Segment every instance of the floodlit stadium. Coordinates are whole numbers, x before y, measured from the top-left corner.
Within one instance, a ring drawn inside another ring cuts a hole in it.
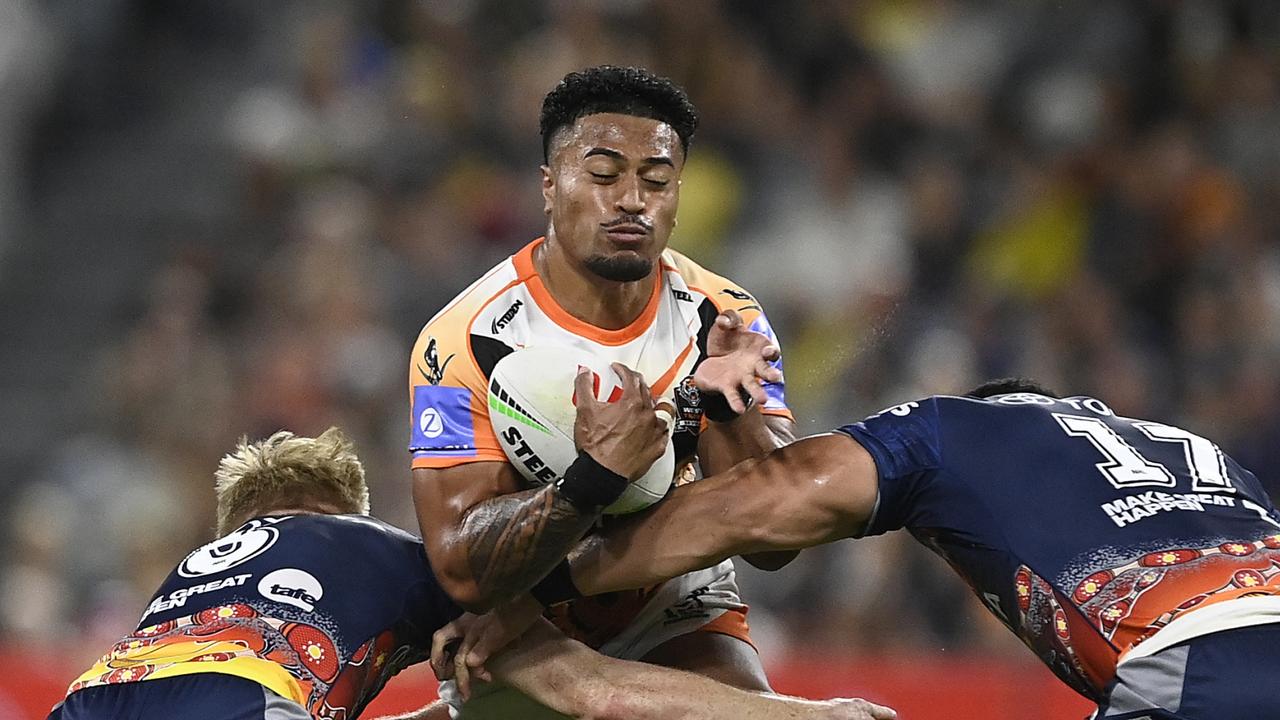
[[[669,323],[634,361],[658,400],[667,399],[677,487],[736,465],[684,466],[715,419],[685,412],[717,313],[729,309],[780,349],[785,382],[760,379],[759,416],[792,420],[795,438],[824,433],[882,411],[906,417],[926,395],[960,395],[991,378],[1029,377],[1065,395],[1100,398],[1055,414],[1063,436],[1096,457],[1103,498],[1088,511],[1118,531],[1235,510],[1280,529],[1271,498],[1280,490],[1280,4],[1265,1],[1030,1],[482,0],[87,2],[0,1],[0,650],[0,720],[43,720],[75,682],[134,683],[98,660],[150,616],[244,589],[308,614],[339,590],[291,575],[222,581],[216,526],[232,518],[213,491],[220,460],[240,443],[287,430],[307,439],[339,426],[360,455],[373,517],[425,539],[443,601],[486,610],[549,574],[472,558],[460,581],[432,539],[424,504],[463,501],[420,485],[476,461],[521,460],[518,490],[573,473],[533,455],[534,402],[489,382],[499,358],[563,330],[613,349],[634,341],[634,323]],[[1080,720],[1098,705],[1064,675],[1107,686],[1121,658],[1223,589],[1214,585],[1125,636],[1132,608],[1168,566],[1259,561],[1229,569],[1231,599],[1279,593],[1280,537],[1185,530],[1186,544],[1144,546],[1131,557],[1107,540],[1108,566],[1010,567],[1005,598],[937,556],[904,510],[901,531],[813,547],[777,571],[734,560],[742,612],[722,574],[688,576],[650,621],[672,628],[632,656],[607,644],[615,637],[562,607],[556,625],[608,655],[671,664],[648,652],[700,623],[748,648],[777,693],[817,700],[853,696],[895,708],[903,720],[970,718]],[[548,262],[574,267],[561,208],[581,208],[565,179],[576,161],[600,188],[635,177],[635,189],[600,201],[622,210],[603,233],[625,256],[674,225],[656,284],[614,328],[572,310]],[[690,141],[683,105],[664,97],[617,107],[568,92],[543,104],[568,73],[602,65],[643,68],[679,87],[697,112]],[[414,712],[441,695],[424,662],[401,672],[359,715],[366,719]],[[296,662],[322,679],[279,695],[335,684],[327,653],[355,650],[311,638]],[[324,513],[359,511],[362,487],[345,465],[337,504],[261,506]],[[1094,416],[1159,420],[1137,428],[1171,459],[1137,445]],[[1091,622],[1113,654],[1101,676],[1076,637]],[[156,591],[204,545],[208,555],[176,594]],[[1028,647],[1035,622],[1055,647],[1049,670]],[[610,505],[610,498],[566,485],[572,508]],[[873,450],[881,504],[888,503],[886,455]],[[224,551],[247,563],[275,541]],[[1097,600],[1130,577],[1129,594],[1104,608]],[[1035,599],[1071,579],[1037,621]],[[1045,528],[1069,509],[1045,503]],[[583,118],[624,117],[597,132]],[[1195,487],[1163,469],[1183,462]],[[597,461],[592,478],[625,475]],[[1226,628],[1278,626],[1230,619]]]

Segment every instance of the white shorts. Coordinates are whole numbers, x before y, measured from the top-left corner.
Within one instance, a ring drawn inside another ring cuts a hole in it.
[[[686,575],[668,582],[658,589],[631,623],[619,634],[601,645],[599,651],[608,656],[629,660],[640,660],[652,650],[671,639],[703,629],[733,636],[747,642],[745,619],[746,608],[739,596],[732,561],[727,560],[714,567]],[[474,686],[471,700],[463,704],[452,681],[440,683],[439,694],[449,704],[454,720],[495,720],[511,718],[526,720],[551,720],[565,717],[537,703],[523,694],[504,686],[478,684]]]

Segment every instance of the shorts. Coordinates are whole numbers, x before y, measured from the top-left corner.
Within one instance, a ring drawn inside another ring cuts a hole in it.
[[[1145,657],[1136,658],[1120,665],[1105,702],[1101,704],[1093,720],[1258,720],[1280,716],[1280,667],[1280,624],[1268,624],[1225,630],[1198,637]]]
[[[295,702],[280,697],[257,682],[236,676],[218,673],[195,674],[125,683],[93,686],[72,693],[53,709],[47,720],[172,720],[177,717],[186,720],[311,720],[310,714]]]
[[[599,653],[626,660],[640,660],[658,646],[674,638],[698,631],[713,632],[732,636],[750,644],[746,623],[746,607],[739,598],[732,561],[726,561],[716,566],[671,580],[659,589],[636,618],[622,633],[600,646]],[[504,718],[519,718],[523,720],[561,720],[563,716],[548,709],[522,694],[505,686],[474,685],[472,698],[464,706],[452,680],[440,684],[440,697],[450,704],[454,720],[498,720]]]

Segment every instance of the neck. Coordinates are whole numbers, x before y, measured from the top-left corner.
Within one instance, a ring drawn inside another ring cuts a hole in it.
[[[653,272],[641,280],[632,282],[617,282],[604,279],[574,261],[565,254],[560,243],[555,240],[553,230],[549,230],[547,238],[535,251],[533,261],[545,287],[560,307],[574,317],[599,328],[613,330],[624,328],[640,317],[650,299],[659,276],[657,262]]]

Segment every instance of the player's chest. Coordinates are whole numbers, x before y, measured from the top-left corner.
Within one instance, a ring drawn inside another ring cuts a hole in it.
[[[490,337],[513,349],[551,345],[581,348],[612,362],[618,362],[638,371],[651,383],[668,376],[685,377],[698,357],[697,341],[700,325],[696,314],[687,312],[671,297],[661,298],[652,321],[641,327],[630,328],[623,332],[595,331],[577,324],[573,328],[564,319],[546,311],[522,288],[515,288],[488,306],[472,324],[472,333]]]

